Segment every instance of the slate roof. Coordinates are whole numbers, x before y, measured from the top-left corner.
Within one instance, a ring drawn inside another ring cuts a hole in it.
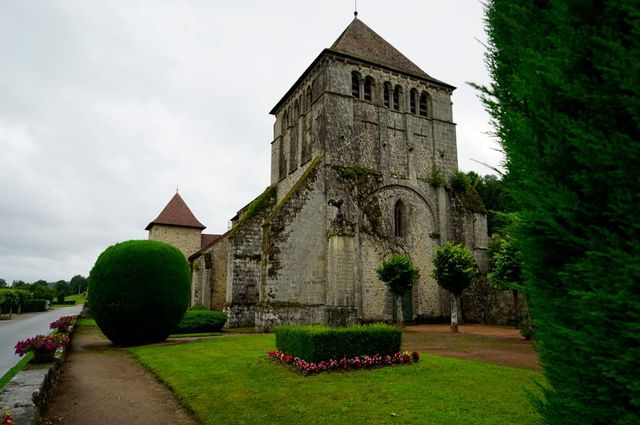
[[[430,79],[432,78],[359,19],[354,19],[328,50],[346,54],[350,56],[398,70],[406,73]]]
[[[186,227],[203,229],[206,227],[197,220],[180,195],[176,191],[176,193],[154,221],[149,223],[145,230],[150,230],[153,225],[169,225],[181,227]]]

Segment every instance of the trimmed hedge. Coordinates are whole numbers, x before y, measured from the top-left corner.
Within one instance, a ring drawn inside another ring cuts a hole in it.
[[[46,304],[47,300],[43,299],[32,299],[25,303],[23,307],[22,312],[42,312],[46,311]]]
[[[353,326],[341,328],[331,328],[321,325],[293,326],[281,326],[275,329],[276,347],[280,351],[308,361],[315,362],[333,359],[349,358],[379,354],[384,355],[393,355],[401,350],[402,334],[399,329],[383,324],[373,324],[361,326]]]
[[[203,310],[188,310],[181,321],[178,325],[174,333],[179,334],[195,333],[216,332],[221,331],[227,319],[225,313],[217,311]]]
[[[74,300],[65,300],[61,302],[55,301],[51,304],[56,305],[75,305],[76,303],[76,301]]]
[[[141,344],[164,341],[184,316],[190,297],[190,277],[189,268],[184,256],[177,248],[162,242],[150,240],[132,240],[109,247],[100,255],[90,273],[89,280],[89,308],[97,324],[106,337],[117,345],[126,345]]]

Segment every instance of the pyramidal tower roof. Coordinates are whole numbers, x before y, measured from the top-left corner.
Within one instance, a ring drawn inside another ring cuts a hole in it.
[[[149,223],[145,230],[150,230],[153,225],[166,225],[204,229],[204,225],[198,221],[185,202],[177,192],[176,193],[154,221]]]
[[[355,18],[347,27],[329,49],[329,50],[349,55],[359,59],[393,68],[400,71],[425,78],[431,79],[432,78],[400,52],[360,20]]]
[[[353,59],[394,71],[414,76],[450,90],[455,90],[454,86],[434,78],[430,76],[374,31],[356,17],[346,28],[330,48],[324,49],[272,109],[269,114],[276,114],[279,108],[306,77],[321,59],[327,55],[333,55]]]

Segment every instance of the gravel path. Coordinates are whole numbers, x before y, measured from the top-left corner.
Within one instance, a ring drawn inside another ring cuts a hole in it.
[[[63,372],[51,404],[45,417],[44,424],[86,425],[119,424],[154,425],[160,424],[197,425],[197,421],[181,407],[172,392],[157,381],[123,349],[116,348],[101,335],[97,327],[80,327],[74,338],[73,347],[66,359]]]

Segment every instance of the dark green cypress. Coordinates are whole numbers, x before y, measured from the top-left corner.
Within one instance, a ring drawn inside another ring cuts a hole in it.
[[[489,0],[486,13],[489,42],[487,61],[494,81],[486,90],[485,101],[494,119],[498,136],[506,155],[506,165],[520,218],[515,242],[522,253],[542,365],[551,386],[540,408],[548,424],[640,424],[640,21],[639,0]]]

